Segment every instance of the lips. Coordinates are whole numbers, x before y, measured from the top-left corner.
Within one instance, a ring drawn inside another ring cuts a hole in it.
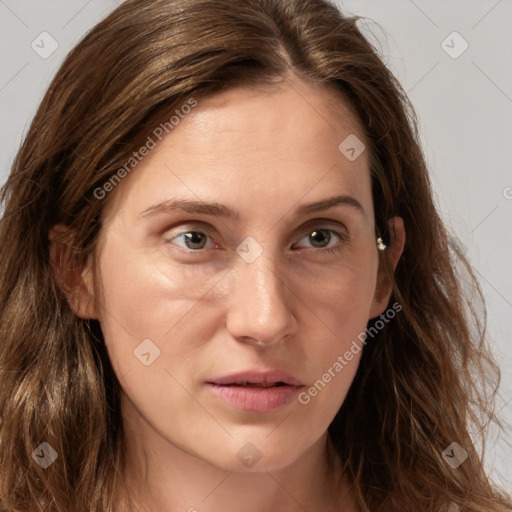
[[[287,372],[274,370],[268,371],[251,370],[216,378],[206,383],[215,397],[225,403],[245,411],[262,413],[271,411],[290,403],[304,385],[300,380]]]

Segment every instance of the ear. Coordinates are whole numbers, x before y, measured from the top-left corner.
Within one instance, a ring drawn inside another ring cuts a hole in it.
[[[390,237],[390,245],[385,249],[380,257],[385,261],[379,261],[379,267],[376,288],[372,304],[369,319],[374,318],[384,313],[388,306],[392,290],[392,283],[391,278],[401,256],[405,243],[406,235],[402,217],[394,217],[388,221]]]
[[[92,263],[92,256],[89,257],[86,265],[82,267],[78,263],[72,247],[74,235],[70,228],[61,224],[58,224],[49,230],[49,239],[50,243],[49,254],[51,263],[56,281],[59,287],[66,297],[70,308],[80,317],[86,319],[98,319],[96,304],[94,293]]]

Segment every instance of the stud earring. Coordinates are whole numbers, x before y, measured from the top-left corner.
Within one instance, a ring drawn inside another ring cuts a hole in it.
[[[383,241],[381,237],[380,237],[378,238],[377,239],[377,246],[378,250],[383,251],[388,247],[383,243]]]

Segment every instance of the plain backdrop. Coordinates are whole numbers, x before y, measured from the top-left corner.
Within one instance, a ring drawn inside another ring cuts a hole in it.
[[[429,163],[439,210],[475,268],[486,298],[488,311],[488,333],[502,369],[502,379],[497,406],[501,418],[512,423],[512,170],[510,152],[512,141],[512,0],[348,0],[337,2],[344,12],[368,17],[359,26],[378,48],[386,63],[403,85],[414,105],[419,119],[424,151]],[[51,79],[67,53],[91,27],[122,2],[114,0],[0,0],[0,183],[4,182],[22,138]],[[492,430],[485,463],[493,478],[507,489],[512,489],[512,434],[509,429],[500,437]]]

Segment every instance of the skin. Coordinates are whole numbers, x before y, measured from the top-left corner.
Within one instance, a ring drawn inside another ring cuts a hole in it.
[[[344,101],[331,91],[306,84],[295,77],[266,90],[237,87],[202,100],[110,194],[103,212],[103,225],[97,252],[74,282],[72,306],[79,317],[99,319],[113,367],[123,388],[122,411],[127,437],[127,482],[140,510],[195,511],[248,511],[359,510],[346,480],[327,465],[327,428],[342,404],[356,372],[361,357],[360,351],[306,406],[295,400],[271,412],[259,413],[243,411],[219,400],[204,384],[208,379],[251,368],[280,368],[303,380],[307,390],[347,351],[370,320],[387,311],[391,286],[380,274],[367,150],[351,162],[337,148],[350,133],[364,141],[363,131]],[[239,219],[180,211],[164,212],[144,217],[140,214],[156,203],[176,198],[222,203],[239,212]],[[346,203],[324,211],[296,215],[297,206],[341,194],[351,196],[361,203],[364,213]],[[402,220],[396,216],[391,244],[383,254],[394,270],[403,248],[405,236]],[[133,355],[137,346],[148,337],[160,350],[160,356],[147,367]],[[263,251],[252,263],[247,263],[235,250],[250,235]],[[236,454],[249,442],[262,454],[252,467],[245,466]],[[184,235],[191,231],[204,233],[203,248],[191,250]],[[310,234],[316,230],[328,230],[317,244]],[[59,261],[59,247],[52,247],[52,261]],[[61,273],[55,263],[61,284],[72,279]],[[339,248],[330,255],[323,246]],[[328,476],[341,480],[332,486]]]

